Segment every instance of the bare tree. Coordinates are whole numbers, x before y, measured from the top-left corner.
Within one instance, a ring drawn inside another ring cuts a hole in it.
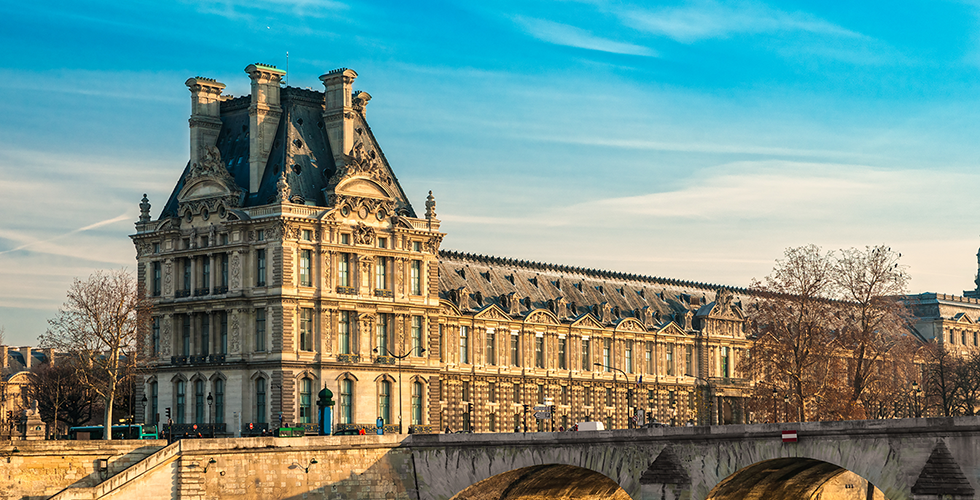
[[[29,383],[26,389],[31,400],[37,401],[39,410],[42,420],[50,423],[55,435],[58,435],[59,422],[63,423],[70,427],[82,425],[92,419],[94,407],[90,390],[80,385],[76,381],[77,368],[72,365],[72,361],[54,364],[51,361],[34,366],[28,376]]]
[[[905,292],[909,277],[899,262],[900,255],[883,245],[861,249],[844,250],[835,260],[833,276],[841,303],[844,322],[839,332],[849,363],[849,410],[851,418],[863,418],[862,411],[859,404],[868,386],[876,380],[894,357],[887,356],[892,350],[912,340],[909,334],[909,312],[900,301]]]
[[[49,320],[49,329],[39,338],[41,347],[51,347],[76,356],[78,364],[76,374],[79,383],[95,392],[104,404],[104,435],[107,440],[111,439],[112,415],[119,385],[128,376],[133,375],[126,368],[134,364],[148,308],[138,289],[137,281],[125,269],[109,272],[98,271],[85,281],[75,280],[68,290],[66,301],[60,309],[56,318]]]
[[[762,281],[753,283],[752,288],[759,298],[749,309],[750,318],[756,327],[756,339],[741,369],[757,380],[767,380],[769,384],[759,384],[759,398],[766,400],[772,391],[773,398],[782,400],[785,394],[790,394],[796,418],[802,421],[817,418],[817,401],[827,400],[834,379],[827,368],[836,348],[834,306],[830,299],[833,283],[833,262],[831,254],[825,254],[815,245],[786,249],[783,259],[778,261],[771,274]],[[760,405],[757,411],[768,414],[767,405]],[[779,401],[773,401],[773,412],[777,414]]]

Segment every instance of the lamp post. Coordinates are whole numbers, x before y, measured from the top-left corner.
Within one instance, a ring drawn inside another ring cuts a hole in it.
[[[922,392],[921,388],[918,383],[914,381],[912,384],[912,386],[914,397],[914,409],[916,418],[921,418],[921,410],[919,400]]]
[[[214,438],[214,417],[212,408],[213,400],[214,402],[211,392],[209,392],[207,398],[206,398],[208,406],[209,422],[209,426],[211,431],[211,435],[210,437]]]
[[[402,417],[403,413],[402,392],[402,380],[401,361],[411,355],[414,348],[409,349],[409,351],[399,356],[392,353],[386,346],[382,346],[382,348],[388,356],[393,357],[397,359],[398,381],[398,400],[399,408],[398,421],[399,433],[402,433]],[[427,350],[422,347],[418,354],[420,356]],[[374,348],[373,352],[378,353],[378,348]]]
[[[616,376],[616,372],[622,373],[625,379],[628,387],[629,381],[628,376],[625,371],[618,368],[605,365],[601,363],[594,363],[595,366],[602,367],[609,370],[617,370],[614,373],[614,389],[615,391]],[[618,405],[614,405],[614,409],[615,415],[618,419]]]
[[[773,401],[773,423],[778,423],[777,402],[776,402],[778,394],[777,390],[774,386],[772,391]]]
[[[789,422],[789,419],[788,406],[790,398],[788,394],[784,396],[784,413],[786,422]]]
[[[146,424],[148,419],[146,418],[146,414],[147,404],[148,400],[145,393],[144,393],[142,398],[141,401],[144,413],[144,424]],[[148,420],[153,421],[152,417]],[[155,421],[154,424],[155,426]]]

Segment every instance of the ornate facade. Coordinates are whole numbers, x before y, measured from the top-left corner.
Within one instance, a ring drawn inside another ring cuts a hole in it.
[[[282,422],[315,428],[315,396],[322,386],[334,392],[336,425],[373,427],[379,415],[392,432],[474,429],[491,432],[565,427],[587,419],[622,429],[637,414],[664,422],[734,423],[748,420],[741,397],[745,386],[733,369],[747,346],[739,289],[704,284],[470,255],[440,250],[443,237],[431,192],[423,216],[417,216],[367,123],[365,111],[371,95],[351,90],[356,72],[341,68],[321,76],[324,92],[280,86],[283,70],[256,63],[245,68],[253,84],[250,97],[224,96],[222,83],[199,77],[186,81],[191,94],[190,159],[159,217],[153,218],[145,196],[134,236],[141,287],[155,304],[146,342],[145,421],[164,421],[168,407],[179,432],[191,432],[215,422],[218,434],[256,433]],[[554,420],[535,420],[533,406],[551,405]]]

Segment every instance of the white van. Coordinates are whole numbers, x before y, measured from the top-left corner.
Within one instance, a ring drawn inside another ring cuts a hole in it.
[[[600,431],[604,430],[604,426],[602,422],[581,422],[576,425],[578,431]]]

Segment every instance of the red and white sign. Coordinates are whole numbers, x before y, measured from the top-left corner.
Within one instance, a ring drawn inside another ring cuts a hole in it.
[[[798,440],[797,430],[787,430],[789,431],[784,430],[782,433],[782,440],[784,443],[795,442],[799,441]]]

